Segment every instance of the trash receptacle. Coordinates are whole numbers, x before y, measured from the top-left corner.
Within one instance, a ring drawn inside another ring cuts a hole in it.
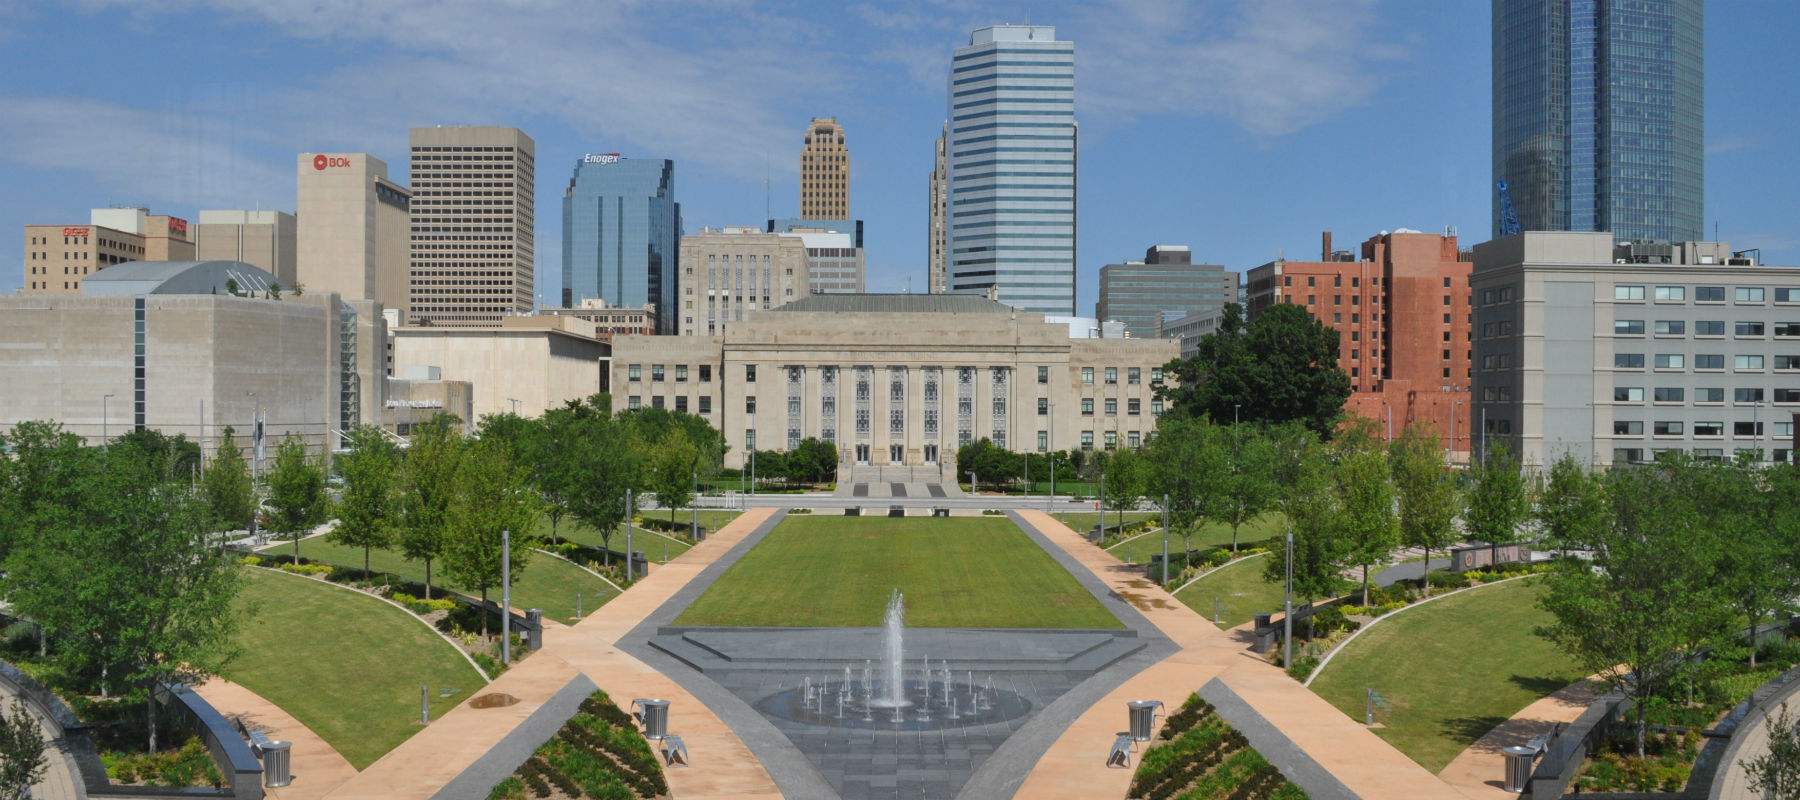
[[[1157,711],[1164,705],[1159,701],[1135,701],[1128,703],[1129,713],[1129,728],[1131,736],[1135,741],[1143,742],[1151,740]]]
[[[1259,630],[1270,627],[1272,618],[1272,613],[1254,613],[1254,629]]]
[[[647,574],[648,570],[648,560],[643,551],[633,551],[630,553],[631,565],[631,575],[637,578],[641,578]]]
[[[643,734],[646,739],[659,740],[664,738],[668,731],[668,713],[670,701],[662,699],[634,699],[633,704],[640,707],[640,719],[644,728]]]
[[[696,526],[693,533],[695,542],[701,542],[705,541],[707,534],[707,530],[706,526]]]
[[[1530,780],[1537,750],[1530,747],[1512,746],[1503,748],[1505,763],[1505,775],[1504,790],[1515,793],[1522,793]]]
[[[535,651],[541,649],[542,643],[542,622],[543,612],[539,609],[526,609],[525,615],[526,623],[525,629],[526,645],[529,650]]]
[[[288,786],[291,781],[290,754],[292,743],[285,741],[276,741],[261,745],[265,787],[275,788]]]

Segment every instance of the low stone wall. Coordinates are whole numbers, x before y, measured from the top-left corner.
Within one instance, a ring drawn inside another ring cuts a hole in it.
[[[162,685],[155,691],[155,699],[170,710],[183,716],[200,735],[226,780],[226,796],[242,800],[260,800],[264,797],[262,765],[235,728],[211,705],[185,685]],[[183,790],[189,797],[196,790]],[[129,794],[143,797],[134,789]]]
[[[1255,750],[1260,753],[1291,782],[1301,787],[1312,800],[1360,800],[1358,796],[1246,702],[1227,684],[1215,677],[1200,689],[1199,695],[1212,705],[1217,713],[1241,733]]]

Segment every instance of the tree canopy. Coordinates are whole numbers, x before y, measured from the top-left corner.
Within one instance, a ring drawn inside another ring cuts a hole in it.
[[[1330,435],[1352,390],[1349,377],[1338,367],[1339,341],[1338,332],[1312,317],[1301,305],[1278,303],[1266,308],[1254,321],[1246,322],[1241,305],[1227,303],[1218,330],[1203,337],[1193,358],[1173,360],[1163,368],[1175,378],[1156,391],[1171,403],[1172,414],[1207,417],[1222,422],[1236,417],[1243,421],[1278,424],[1298,420],[1321,436]]]

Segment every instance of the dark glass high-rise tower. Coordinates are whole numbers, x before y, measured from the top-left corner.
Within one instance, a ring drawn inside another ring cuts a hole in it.
[[[1699,240],[1703,231],[1704,98],[1703,93],[1703,0],[1493,0],[1493,178],[1506,181],[1524,230],[1611,232],[1616,239]],[[1500,202],[1494,192],[1495,235],[1499,234]]]
[[[576,307],[585,299],[599,298],[614,306],[639,307],[654,303],[658,312],[658,333],[675,333],[677,273],[681,232],[680,206],[674,199],[673,161],[665,159],[633,159],[614,154],[587,154],[577,163],[563,202],[563,306]]]

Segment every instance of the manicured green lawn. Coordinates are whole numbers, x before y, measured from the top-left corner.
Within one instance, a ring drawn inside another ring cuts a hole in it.
[[[485,686],[477,671],[449,644],[407,613],[372,597],[363,596],[310,579],[246,567],[237,605],[240,655],[223,670],[223,677],[242,685],[283,708],[338,750],[359,771],[422,729],[418,726],[420,685],[428,686],[433,720]],[[457,689],[449,697],[439,698],[441,688]]]
[[[633,546],[655,562],[663,562],[677,557],[691,546],[678,538],[663,535],[639,527],[633,535]],[[597,547],[607,544],[596,531],[566,515],[557,526],[556,531],[560,539]],[[741,512],[703,509],[698,512],[698,522],[710,532],[715,532],[738,517]],[[625,534],[622,527],[613,532],[610,547],[622,551],[625,546]],[[540,520],[537,532],[546,542],[550,540],[551,526],[547,516]],[[676,510],[675,520],[684,525],[693,521],[695,514],[690,510]],[[668,511],[649,511],[646,515],[659,520],[668,520]]]
[[[1284,533],[1284,516],[1279,512],[1272,512],[1240,526],[1238,537],[1240,546]],[[1139,538],[1108,550],[1122,561],[1129,559],[1130,563],[1145,563],[1151,555],[1162,553],[1162,539],[1161,534]],[[1206,521],[1192,537],[1192,547],[1197,550],[1217,546],[1228,546],[1232,540],[1230,526]],[[1178,552],[1188,544],[1178,533],[1171,533],[1169,540],[1170,552]],[[1089,530],[1097,520],[1096,516],[1086,522]],[[1072,521],[1078,515],[1068,515]]]
[[[1375,732],[1432,772],[1439,771],[1476,740],[1527,705],[1585,676],[1570,658],[1531,630],[1552,620],[1534,604],[1545,590],[1540,581],[1529,579],[1480,588],[1400,613],[1359,637],[1327,665],[1311,686],[1315,692],[1352,717],[1362,719],[1366,688],[1373,687],[1391,707],[1391,712],[1378,712],[1378,720],[1387,726]]]
[[[576,611],[576,594],[580,593],[583,614],[590,613],[618,593],[607,584],[573,564],[534,551],[513,586],[512,601],[515,608],[540,608],[547,618],[566,623],[571,621]],[[332,544],[320,536],[300,542],[300,555],[308,559],[360,569],[363,564],[363,549]],[[424,563],[407,560],[396,551],[376,550],[371,553],[371,569],[397,574],[409,580],[423,582],[425,576]],[[433,587],[451,586],[440,562],[433,562]],[[269,552],[292,554],[294,544],[288,542],[264,549]],[[500,601],[498,588],[491,590],[489,600]]]
[[[1218,625],[1222,628],[1230,628],[1251,621],[1257,612],[1278,613],[1283,609],[1284,589],[1280,582],[1269,583],[1262,579],[1269,555],[1245,559],[1221,568],[1177,592],[1174,596],[1209,620],[1213,619],[1215,597],[1222,607]]]
[[[906,596],[909,627],[1118,628],[1121,624],[1021,530],[1004,518],[903,518],[790,516],[715,583],[676,622],[681,625],[834,627],[881,625],[890,590],[897,588]]]

